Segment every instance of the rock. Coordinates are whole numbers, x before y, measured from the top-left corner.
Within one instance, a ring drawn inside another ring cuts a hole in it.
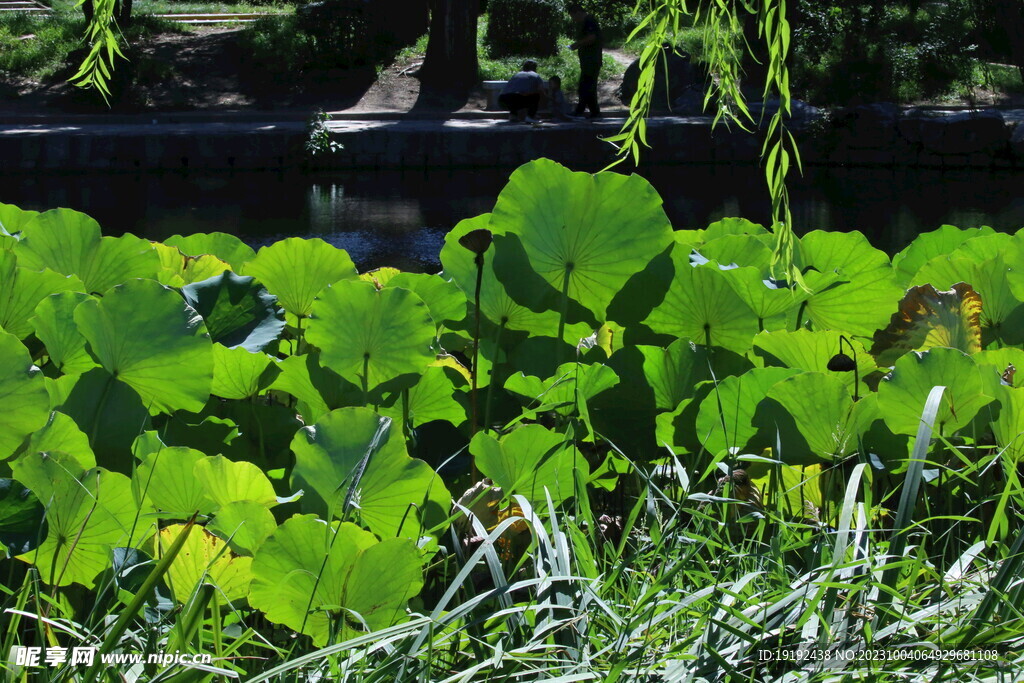
[[[801,124],[809,122],[821,116],[820,109],[801,100],[791,99],[790,114],[787,118],[787,124],[797,124],[797,128]],[[763,101],[748,102],[748,107],[754,119],[765,127],[779,109],[779,100],[776,96]]]
[[[878,148],[890,146],[896,138],[900,109],[895,103],[876,103],[847,108],[838,112],[834,119],[835,127],[844,133],[840,138],[847,146],[861,148]]]
[[[1014,156],[1020,160],[1024,160],[1024,123],[1019,123],[1016,126],[1010,139],[1010,148]]]
[[[961,155],[978,153],[991,154],[1000,150],[1010,141],[1010,135],[1001,112],[992,110],[986,110],[977,112],[964,112],[920,119],[920,143],[924,151],[942,155]]]
[[[677,53],[671,49],[663,48],[662,53],[663,60],[655,68],[655,80],[651,102],[651,110],[655,112],[684,113],[676,110],[676,102],[681,100],[688,113],[693,113],[693,92],[699,92],[702,102],[704,89],[709,79],[709,73],[703,64],[693,62],[688,53]],[[636,91],[640,70],[639,58],[627,67],[619,93],[620,101],[629,106]]]

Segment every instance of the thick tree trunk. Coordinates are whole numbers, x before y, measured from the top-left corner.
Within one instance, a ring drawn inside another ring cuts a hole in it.
[[[419,73],[422,91],[434,95],[448,97],[465,97],[478,82],[478,67],[476,41],[479,0],[430,0],[431,15],[428,45],[424,63]]]

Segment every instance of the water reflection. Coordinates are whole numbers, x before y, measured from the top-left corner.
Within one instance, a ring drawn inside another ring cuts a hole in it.
[[[129,232],[160,240],[176,233],[222,231],[238,235],[257,246],[286,236],[320,237],[348,250],[362,269],[388,264],[406,269],[435,269],[444,233],[462,219],[490,211],[510,172],[502,170],[433,171],[429,172],[349,172],[314,176],[270,173],[192,174],[50,174],[0,176],[0,201],[38,210],[64,206],[91,213],[110,235]],[[1003,231],[1024,227],[1024,172],[841,169],[812,168],[791,184],[792,212],[799,232],[815,229],[862,230],[876,246],[892,253],[902,248],[918,233],[947,223],[968,227],[986,224]],[[666,213],[677,228],[703,227],[720,217],[741,215],[765,223],[771,214],[760,169],[749,166],[654,167],[645,173],[663,197]]]

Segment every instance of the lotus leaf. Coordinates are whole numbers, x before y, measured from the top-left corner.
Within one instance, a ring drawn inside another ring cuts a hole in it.
[[[1005,386],[1000,386],[996,388],[996,397],[1000,404],[999,417],[991,424],[998,444],[1007,463],[1020,463],[1024,458],[1024,389]]]
[[[635,175],[627,176],[610,172],[593,174],[575,173],[550,160],[540,159],[522,166],[513,173],[497,200],[491,219],[491,230],[497,234],[512,233],[518,235],[533,270],[544,278],[556,292],[562,292],[591,311],[602,321],[608,305],[630,277],[644,269],[650,260],[672,243],[672,228],[664,212],[661,199],[647,180]],[[520,281],[505,282],[507,287],[518,288]]]
[[[135,390],[152,413],[180,410],[200,411],[209,398],[212,379],[213,354],[202,318],[173,291],[151,280],[136,280],[113,288],[100,300],[85,300],[74,312],[74,318],[94,357],[106,371]]]
[[[50,415],[48,422],[40,429],[34,432],[29,439],[28,452],[40,453],[54,451],[64,452],[74,457],[83,468],[90,468],[96,466],[96,460],[86,435],[80,429],[72,418],[58,411],[53,411]]]
[[[887,325],[891,316],[896,310],[903,291],[898,285],[893,270],[888,265],[857,273],[847,282],[825,287],[821,286],[829,275],[808,277],[807,282],[814,292],[807,301],[806,310],[807,316],[818,330],[836,330],[851,335],[870,337],[877,330]]]
[[[934,386],[946,386],[935,422],[935,429],[938,434],[946,436],[967,425],[982,407],[992,401],[992,397],[985,394],[986,386],[979,369],[970,357],[955,349],[936,347],[924,352],[912,352],[897,360],[893,370],[878,386],[878,403],[887,425],[895,434],[916,435],[927,396]]]
[[[845,233],[816,230],[803,236],[800,241],[800,250],[804,265],[811,265],[820,272],[839,271],[845,279],[854,280],[860,275],[879,269],[890,270],[891,266],[889,257],[883,252],[872,247],[864,235],[858,231]]]
[[[37,305],[34,316],[30,321],[34,328],[36,336],[44,343],[51,362],[64,374],[80,374],[98,366],[86,349],[86,340],[74,322],[73,311],[79,304],[92,297],[86,294],[77,292],[63,292],[46,297]]]
[[[955,348],[971,355],[981,350],[981,326],[982,300],[970,285],[959,282],[949,291],[938,291],[931,285],[922,285],[910,288],[902,300],[888,327],[875,333],[871,354],[875,356],[879,365],[891,366],[898,357],[909,351],[941,347]]]
[[[319,239],[289,238],[260,249],[256,257],[246,264],[244,274],[253,276],[278,298],[278,302],[287,312],[300,318],[310,317],[316,297],[326,286],[344,279],[352,279],[358,277],[355,267],[348,253]]]
[[[208,279],[230,269],[230,265],[214,256],[207,254],[196,256],[186,256],[175,247],[155,242],[153,246],[160,258],[161,268],[155,279],[163,284],[179,288],[187,284]]]
[[[250,351],[240,346],[230,349],[216,342],[213,346],[213,379],[211,389],[211,394],[229,399],[244,399],[257,394],[271,385],[281,371],[271,357],[263,353]]]
[[[480,292],[480,310],[485,318],[501,329],[529,331],[539,334],[555,334],[559,323],[559,313],[546,310],[538,312],[518,303],[510,296],[495,272],[496,245],[492,244],[482,255],[484,261]],[[477,270],[473,253],[458,243],[459,239],[472,231],[490,227],[491,214],[485,214],[477,217],[461,221],[447,234],[440,255],[444,270],[442,277],[451,279],[463,292],[470,305],[475,301]],[[564,338],[574,344],[580,338],[589,334],[590,328],[586,324],[567,325]],[[475,318],[470,311],[467,320]]]
[[[386,627],[402,618],[406,602],[421,591],[423,580],[418,551],[413,543],[404,539],[390,539],[380,542],[371,534],[350,523],[329,525],[311,515],[293,517],[282,524],[259,548],[252,564],[253,581],[249,593],[249,604],[265,613],[268,619],[311,636],[315,645],[324,647],[333,633],[341,640],[352,638],[364,622],[370,630]]]
[[[854,404],[846,384],[833,375],[816,372],[805,372],[782,380],[769,389],[767,396],[779,403],[792,418],[814,456],[826,460],[840,459],[856,449],[860,426],[854,418]],[[796,462],[790,446],[785,453],[786,461],[792,464]]]
[[[69,290],[80,291],[84,287],[77,277],[69,277],[48,269],[37,271],[16,267],[16,257],[10,252],[0,250],[0,328],[22,339],[31,334],[33,329],[30,319],[37,305],[51,294]]]
[[[767,275],[771,264],[772,256],[772,249],[766,245],[764,239],[746,234],[724,235],[700,246],[697,250],[701,256],[725,266],[735,265],[741,267],[752,267],[756,269],[759,275]]]
[[[413,292],[427,304],[431,317],[439,328],[447,322],[458,322],[463,320],[467,313],[467,297],[454,282],[445,279],[440,276],[412,273],[398,273],[391,278],[387,280],[386,287],[392,288],[396,287],[407,289]]]
[[[235,501],[218,509],[212,521],[207,525],[207,529],[216,534],[226,542],[236,554],[252,556],[266,539],[277,527],[273,513],[265,505],[252,501]]]
[[[18,558],[33,565],[48,585],[64,586],[77,583],[91,589],[97,575],[109,567],[112,548],[132,546],[147,530],[146,524],[137,523],[138,509],[133,500],[130,481],[125,476],[99,468],[84,470],[73,457],[58,452],[26,454],[12,464],[15,478],[31,490],[45,506],[49,533],[42,545]]]
[[[717,454],[727,449],[742,451],[759,431],[752,421],[758,406],[775,384],[798,373],[798,369],[767,367],[751,369],[741,375],[724,377],[701,402],[695,423],[697,437],[710,454]]]
[[[37,367],[33,365],[28,351],[15,336],[0,330],[0,403],[5,407],[0,413],[0,460],[10,456],[18,447],[26,436],[45,425],[48,418],[50,401],[43,378]]]
[[[793,289],[777,284],[774,280],[764,278],[761,271],[752,267],[741,267],[727,271],[725,278],[738,296],[753,312],[757,317],[760,325],[775,328],[785,325],[784,315],[791,311],[808,299],[811,293],[802,289]]]
[[[917,235],[909,245],[893,257],[892,264],[897,271],[899,280],[903,284],[908,285],[922,266],[936,257],[949,255],[965,242],[976,237],[995,233],[990,227],[963,229],[950,225],[943,225],[939,229]]]
[[[744,218],[734,217],[727,217],[712,223],[705,230],[697,232],[702,232],[702,238],[704,242],[709,242],[726,236],[737,235],[765,235],[769,234],[768,230],[763,226],[752,222]]]
[[[149,414],[136,391],[126,384],[118,381],[103,368],[95,368],[83,374],[61,379],[73,383],[64,401],[54,405],[74,420],[81,431],[89,437],[89,443],[99,464],[117,471],[130,472],[130,451],[133,440],[149,426]]]
[[[4,548],[8,557],[26,553],[37,547],[45,534],[44,509],[35,494],[15,480],[9,479],[0,479],[0,543]]]
[[[176,247],[181,253],[189,256],[212,255],[229,264],[231,269],[235,272],[240,272],[244,264],[254,259],[256,254],[252,248],[235,236],[219,232],[212,233],[198,233],[185,236],[174,235],[162,241],[165,245]]]
[[[779,507],[788,518],[817,520],[823,505],[822,490],[823,486],[822,465],[818,464],[803,466],[796,466],[784,464],[776,468],[767,466],[764,476],[755,477],[755,467],[748,468],[752,480],[766,497],[770,491],[774,497],[765,501],[768,506],[774,507],[777,496]],[[778,483],[771,481],[778,475]]]
[[[998,349],[989,349],[975,354],[971,357],[982,370],[983,374],[992,371],[990,374],[994,375],[1010,386],[1017,387],[1024,387],[1024,350],[1011,347],[1005,347]]]
[[[455,426],[459,426],[467,420],[466,409],[456,398],[456,387],[445,368],[434,366],[427,368],[414,386],[409,389],[406,397],[402,398],[404,392],[395,392],[396,398],[389,407],[380,409],[383,414],[400,421],[404,412],[408,413],[411,428],[417,428],[424,424],[438,420],[449,422]],[[408,403],[403,409],[403,401]]]
[[[140,463],[131,477],[136,500],[145,500],[158,511],[160,518],[186,520],[196,512],[205,515],[214,511],[219,506],[208,496],[208,483],[196,477],[195,472],[197,464],[207,458],[202,452],[185,447],[163,447],[139,457]]]
[[[343,408],[332,412],[295,434],[291,447],[296,459],[293,488],[307,490],[302,503],[316,506],[321,513],[337,518],[343,511],[344,501],[348,498],[362,523],[383,538],[397,536],[418,540],[446,519],[451,500],[442,480],[425,462],[407,456],[404,440],[397,434],[393,435],[390,421],[365,408]]]
[[[504,496],[520,494],[532,502],[543,504],[549,495],[555,503],[576,496],[576,471],[580,472],[584,481],[589,477],[589,468],[586,460],[565,435],[550,431],[540,425],[532,424],[517,428],[499,440],[484,432],[478,432],[469,445],[479,471],[501,488]]]
[[[331,410],[347,406],[362,405],[364,398],[360,389],[331,370],[321,366],[319,362],[319,353],[288,356],[277,365],[281,372],[271,385],[270,389],[289,393],[299,401],[298,411],[303,417],[306,424],[315,422]]]
[[[749,362],[740,356],[719,350],[712,351],[687,339],[679,339],[666,348],[643,346],[635,347],[643,355],[643,376],[654,393],[654,402],[657,409],[672,410],[683,400],[693,395],[694,387],[700,382],[718,376],[741,374],[751,367]]]
[[[726,274],[713,263],[697,266],[690,266],[689,255],[684,249],[676,248],[671,252],[676,274],[662,303],[654,309],[644,322],[655,332],[688,338],[708,346],[715,346],[742,353],[748,349],[752,338],[758,331],[757,318],[753,312],[737,295],[726,279]]]
[[[169,585],[176,600],[181,603],[187,603],[198,587],[205,583],[214,584],[225,601],[239,600],[248,594],[249,585],[253,578],[251,566],[253,560],[249,557],[239,557],[226,547],[225,542],[202,527],[192,530],[178,554],[172,562],[164,578]],[[158,539],[162,555],[184,529],[184,525],[172,525],[160,530]]]
[[[555,410],[564,416],[577,413],[578,402],[582,401],[584,405],[596,396],[619,383],[619,378],[611,368],[605,365],[597,364],[566,363],[558,367],[554,376],[542,381],[539,377],[528,376],[521,372],[510,376],[505,383],[505,389],[528,399],[530,409],[540,411]]]
[[[790,331],[778,330],[758,334],[753,341],[755,352],[765,359],[766,364],[778,365],[808,371],[827,372],[830,359],[840,351],[840,333],[832,330],[817,331],[805,330]],[[863,383],[863,378],[877,369],[873,358],[858,340],[849,340],[849,346],[843,344],[846,351],[853,350],[861,386],[858,390],[859,395],[866,395],[868,391],[867,385]],[[849,372],[836,374],[852,393],[855,379],[854,373]]]
[[[313,307],[313,315],[307,335],[308,340],[321,349],[321,362],[344,378],[368,390],[406,374],[421,374],[436,355],[430,347],[435,337],[435,327],[425,303],[411,291],[399,288],[376,289],[368,283],[357,281],[341,281],[327,288]]]
[[[26,223],[40,213],[36,211],[23,210],[16,206],[8,204],[0,203],[0,234],[13,235],[19,232]]]
[[[196,462],[193,468],[193,476],[204,488],[206,496],[219,508],[234,502],[243,501],[251,501],[267,506],[275,505],[278,501],[273,486],[261,469],[251,462],[233,462],[220,455],[203,458]]]
[[[227,271],[208,279],[185,286],[183,293],[188,304],[202,316],[212,340],[230,348],[241,347],[253,352],[260,351],[278,339],[285,326],[284,312],[277,304],[277,299],[251,277],[243,277]]]
[[[975,260],[975,256],[953,257],[940,256],[923,265],[911,281],[917,284],[930,284],[937,288],[948,289],[962,282],[970,284],[980,297],[981,301],[980,321],[983,328],[1002,337],[1006,343],[1018,343],[1024,340],[1024,333],[1019,328],[1024,321],[1024,309],[1014,293],[1011,284],[1013,272],[1002,255],[998,254],[986,260]],[[983,238],[975,238],[964,245],[975,243]]]
[[[23,225],[21,239],[14,249],[19,265],[35,270],[49,268],[65,275],[76,275],[88,293],[104,292],[113,286],[135,278],[154,278],[161,269],[160,259],[151,242],[128,234],[118,237],[101,237],[100,225],[84,214],[68,209],[55,209],[39,214]]]

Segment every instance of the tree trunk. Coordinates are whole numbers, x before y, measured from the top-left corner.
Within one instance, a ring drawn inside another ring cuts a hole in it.
[[[421,84],[421,95],[425,92],[433,95],[447,97],[465,97],[476,86],[478,79],[478,67],[476,41],[479,0],[430,0],[431,17],[428,44],[424,64],[419,73]]]
[[[114,19],[121,28],[130,24],[133,0],[116,0],[114,10]],[[94,11],[93,0],[86,0],[82,5],[82,10],[87,23],[91,23],[94,15]]]

